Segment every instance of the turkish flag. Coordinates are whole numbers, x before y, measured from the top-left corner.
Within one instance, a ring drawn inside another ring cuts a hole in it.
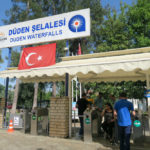
[[[19,70],[35,68],[41,67],[45,67],[48,66],[53,65],[55,64],[56,52],[56,43],[52,43],[54,44],[43,45],[34,47],[31,47],[23,48],[23,50],[22,54],[18,67]]]

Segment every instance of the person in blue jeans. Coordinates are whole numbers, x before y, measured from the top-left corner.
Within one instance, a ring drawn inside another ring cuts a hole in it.
[[[132,112],[133,116],[135,116],[135,112],[133,106],[133,104],[131,102],[127,101],[127,97],[125,92],[120,93],[119,97],[120,99],[115,103],[114,108],[114,116],[117,118],[118,122],[119,133],[120,143],[120,150],[130,150],[130,142],[131,130],[131,126],[132,124],[130,112]]]

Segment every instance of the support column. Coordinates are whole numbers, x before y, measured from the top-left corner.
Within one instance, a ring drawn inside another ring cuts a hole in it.
[[[71,99],[72,95],[71,92],[72,94],[71,89],[72,91],[71,84],[71,79],[68,73],[66,73],[65,78],[65,96],[69,97],[69,137],[71,137],[72,131],[72,97]]]
[[[72,84],[71,79],[71,78],[69,75],[69,92],[68,90],[69,94],[68,92],[69,96],[69,137],[72,137],[72,87],[71,89],[72,85],[71,82]]]
[[[78,90],[77,87],[78,89],[77,79],[76,77],[76,103],[78,99]]]
[[[67,72],[65,75],[65,96],[69,96],[69,90],[68,92],[69,88],[69,74]]]
[[[37,107],[37,102],[38,90],[38,85],[37,81],[34,85],[34,97],[32,110],[34,110],[35,107]]]
[[[12,105],[11,114],[15,114],[16,112],[16,108],[18,99],[19,85],[19,79],[16,79],[16,83],[14,95],[13,104]]]
[[[145,131],[145,135],[150,136],[150,119],[148,116],[147,120],[148,118],[147,122],[148,120],[148,125],[146,130]],[[146,82],[147,90],[150,90],[150,80],[148,72],[146,75]],[[147,105],[148,109],[148,114],[150,117],[150,97],[147,97],[147,103],[148,107]],[[147,140],[146,138],[145,140]]]
[[[6,126],[6,117],[7,107],[8,93],[8,91],[9,79],[7,76],[6,80],[6,84],[5,93],[5,103],[4,116],[4,126]],[[10,67],[11,61],[11,49],[13,48],[9,48],[8,59],[8,63],[7,67]]]
[[[74,89],[73,85],[74,81],[72,78],[72,103],[74,100],[74,92],[73,94]]]
[[[82,98],[82,85],[80,81],[80,98]]]
[[[149,74],[146,74],[146,82],[147,90],[150,90],[150,81]],[[148,111],[150,115],[150,97],[147,97],[148,107]]]

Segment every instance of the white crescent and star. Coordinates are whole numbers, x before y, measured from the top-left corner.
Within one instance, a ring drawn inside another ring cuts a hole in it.
[[[30,56],[31,57],[33,55],[38,54],[36,53],[30,53],[26,56],[28,57],[25,57],[25,60],[28,66],[31,66],[35,64],[36,63],[31,63],[33,64],[29,63]],[[39,61],[42,60],[42,56],[38,56],[37,60]]]

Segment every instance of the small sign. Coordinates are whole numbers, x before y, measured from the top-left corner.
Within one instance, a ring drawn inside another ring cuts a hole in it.
[[[90,124],[91,122],[89,118],[86,118],[85,121],[86,124]]]
[[[149,89],[145,91],[144,94],[145,97],[150,97],[150,89]]]
[[[34,115],[32,115],[32,120],[36,120],[36,116]]]
[[[14,125],[17,126],[19,125],[19,116],[14,116]]]
[[[141,122],[139,120],[135,120],[133,123],[134,126],[136,127],[140,127],[141,126]]]

